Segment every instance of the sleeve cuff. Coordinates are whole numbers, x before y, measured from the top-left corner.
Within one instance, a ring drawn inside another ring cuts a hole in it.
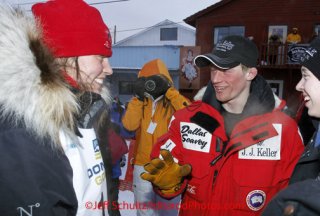
[[[186,179],[185,178],[181,185],[179,189],[179,190],[176,191],[172,193],[164,193],[158,188],[154,187],[154,189],[155,193],[156,193],[162,197],[166,199],[171,199],[175,197],[184,192],[187,186],[187,184],[188,180]]]

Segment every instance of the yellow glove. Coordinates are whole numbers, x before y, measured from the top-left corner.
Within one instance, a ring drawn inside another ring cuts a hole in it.
[[[179,164],[175,163],[171,154],[169,150],[160,150],[160,153],[164,160],[158,158],[154,159],[149,163],[144,166],[144,168],[148,173],[145,172],[140,175],[142,179],[149,181],[161,190],[162,193],[166,194],[170,194],[174,193],[179,190],[184,176],[187,176],[191,171],[191,165],[188,164],[181,166]]]

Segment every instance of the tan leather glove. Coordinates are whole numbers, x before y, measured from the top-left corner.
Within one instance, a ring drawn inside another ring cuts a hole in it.
[[[188,164],[181,166],[179,164],[175,163],[171,154],[169,150],[161,150],[160,153],[164,160],[158,158],[154,159],[149,163],[144,166],[144,168],[148,173],[145,172],[140,175],[142,179],[149,181],[161,190],[162,193],[166,194],[170,194],[174,193],[179,190],[184,177],[191,173],[191,165]]]

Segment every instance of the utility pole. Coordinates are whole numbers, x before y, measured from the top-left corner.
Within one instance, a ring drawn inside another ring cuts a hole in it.
[[[116,42],[116,24],[114,27],[114,45]]]

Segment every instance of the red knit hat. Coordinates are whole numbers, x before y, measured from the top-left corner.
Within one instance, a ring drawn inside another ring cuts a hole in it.
[[[100,55],[108,57],[112,56],[112,41],[109,30],[105,23],[104,23],[100,13],[96,8],[90,6],[82,0],[52,0],[45,3],[38,3],[32,6],[32,11],[36,18],[40,20],[43,28],[44,40],[54,53],[55,57],[69,57],[89,55]]]

